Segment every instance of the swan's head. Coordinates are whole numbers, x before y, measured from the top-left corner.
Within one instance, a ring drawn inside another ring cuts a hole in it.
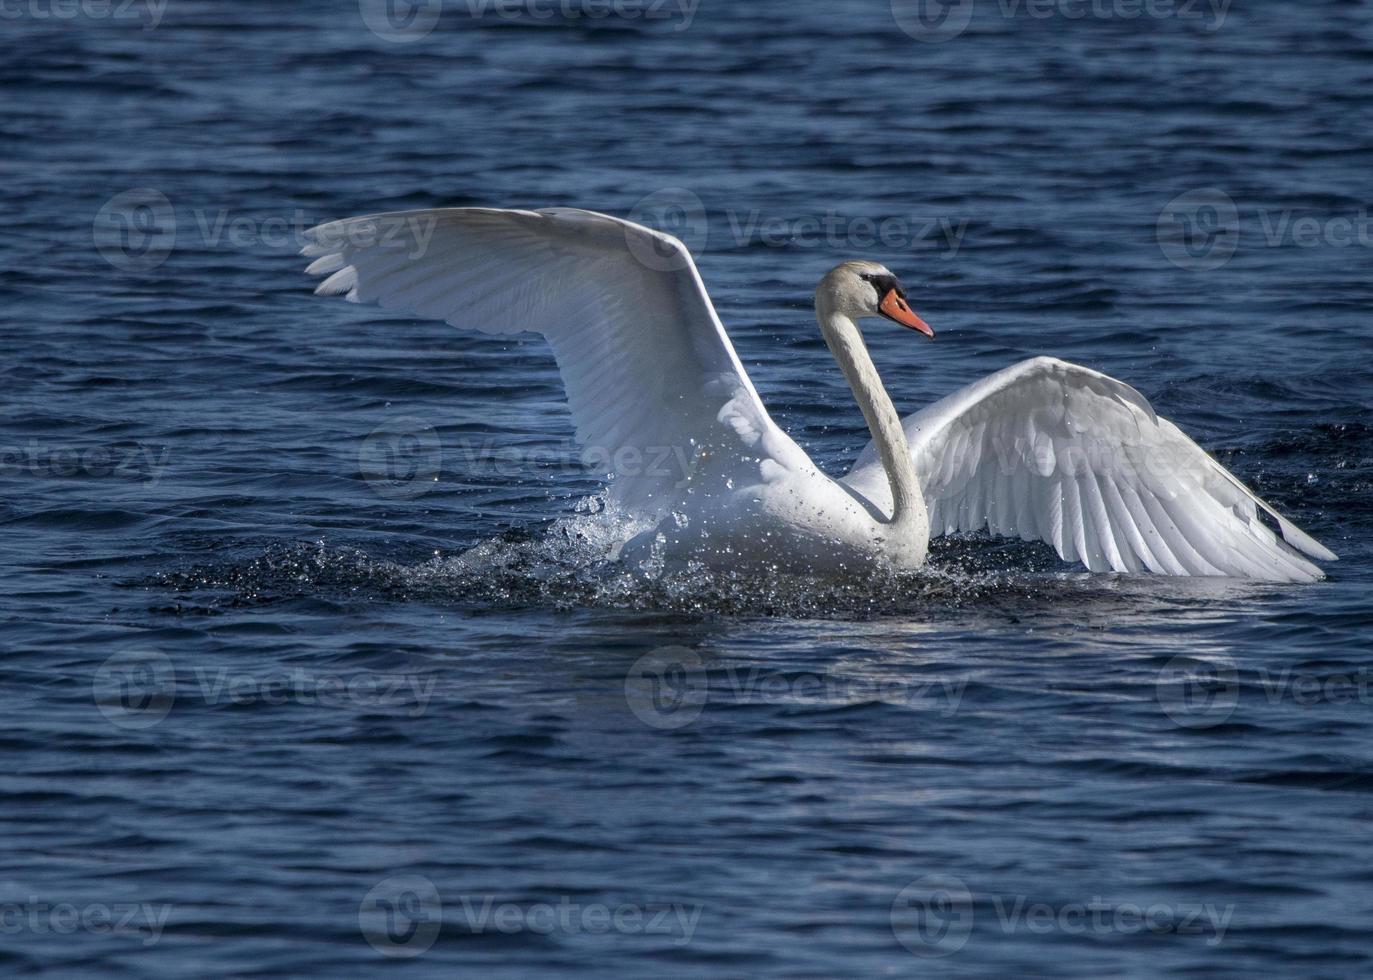
[[[879,316],[920,332],[929,337],[934,337],[933,331],[910,307],[900,282],[890,271],[880,264],[866,261],[848,261],[836,267],[822,280],[817,291],[817,304],[834,312],[841,313],[855,320]]]

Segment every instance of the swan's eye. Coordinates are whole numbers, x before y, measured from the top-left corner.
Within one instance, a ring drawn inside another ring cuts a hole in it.
[[[879,305],[889,292],[895,290],[898,296],[904,299],[905,294],[895,277],[890,275],[862,273],[859,277],[874,287]]]

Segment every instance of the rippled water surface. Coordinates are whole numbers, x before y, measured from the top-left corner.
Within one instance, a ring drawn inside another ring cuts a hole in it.
[[[452,1],[426,34],[429,5],[397,36],[379,5],[245,1],[70,7],[36,1],[8,7],[0,24],[3,339],[0,492],[3,636],[0,969],[71,976],[369,976],[387,966],[415,976],[938,976],[1361,975],[1373,964],[1370,719],[1373,227],[1373,14],[1361,3],[1244,1],[1129,17],[1138,4],[975,4],[971,22],[912,19],[916,2],[770,0],[645,8],[539,4],[528,17]],[[939,341],[872,329],[875,360],[903,412],[1027,355],[1049,353],[1121,376],[1343,560],[1309,587],[1086,575],[1036,545],[938,541],[926,575],[833,582],[713,575],[687,568],[648,582],[602,560],[596,472],[579,461],[555,368],[541,341],[505,342],[313,297],[297,253],[303,228],[352,213],[433,206],[583,206],[625,215],[695,195],[705,218],[682,226],[743,360],[778,421],[836,474],[868,439],[808,307],[815,281],[841,258],[874,257],[899,272]],[[406,471],[376,470],[398,444]]]

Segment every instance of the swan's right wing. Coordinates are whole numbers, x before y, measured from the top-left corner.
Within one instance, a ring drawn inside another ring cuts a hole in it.
[[[1333,554],[1267,505],[1169,421],[1157,416],[1145,397],[1130,386],[1093,370],[1046,356],[1018,363],[956,392],[903,421],[929,510],[932,534],[980,530],[1050,543],[1066,561],[1080,561],[1093,571],[1150,572],[1183,576],[1225,575],[1275,581],[1313,581],[1324,576],[1307,557],[1335,561]],[[869,445],[844,481],[883,505],[891,498],[874,448]]]
[[[464,208],[389,213],[336,221],[310,229],[304,254],[315,258],[307,272],[327,276],[316,291],[489,333],[539,332],[547,339],[557,360],[580,442],[615,475],[611,491],[618,503],[638,507],[661,499],[684,481],[697,454],[727,447],[765,456],[777,430],[764,408],[714,310],[688,250],[673,237],[607,215],[572,209],[529,211]]]

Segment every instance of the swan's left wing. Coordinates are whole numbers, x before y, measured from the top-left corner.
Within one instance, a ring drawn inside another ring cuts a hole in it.
[[[1159,417],[1140,392],[1106,375],[1052,358],[1040,357],[1016,364],[956,392],[903,421],[930,512],[931,534],[988,529],[992,534],[1049,542],[1065,561],[1080,561],[1093,571],[1150,572],[1186,576],[1224,575],[1275,581],[1312,581],[1324,576],[1306,556],[1333,561],[1337,557],[1268,506],[1171,423]],[[873,446],[868,446],[844,481],[882,506],[889,506],[890,492]]]
[[[326,277],[316,291],[493,334],[540,333],[548,340],[559,367],[580,442],[614,474],[611,496],[622,505],[651,511],[688,479],[699,455],[748,452],[755,462],[793,446],[770,419],[719,320],[687,248],[671,236],[603,214],[563,208],[534,211],[458,208],[389,213],[337,221],[310,229],[305,254],[315,259],[308,272]]]

